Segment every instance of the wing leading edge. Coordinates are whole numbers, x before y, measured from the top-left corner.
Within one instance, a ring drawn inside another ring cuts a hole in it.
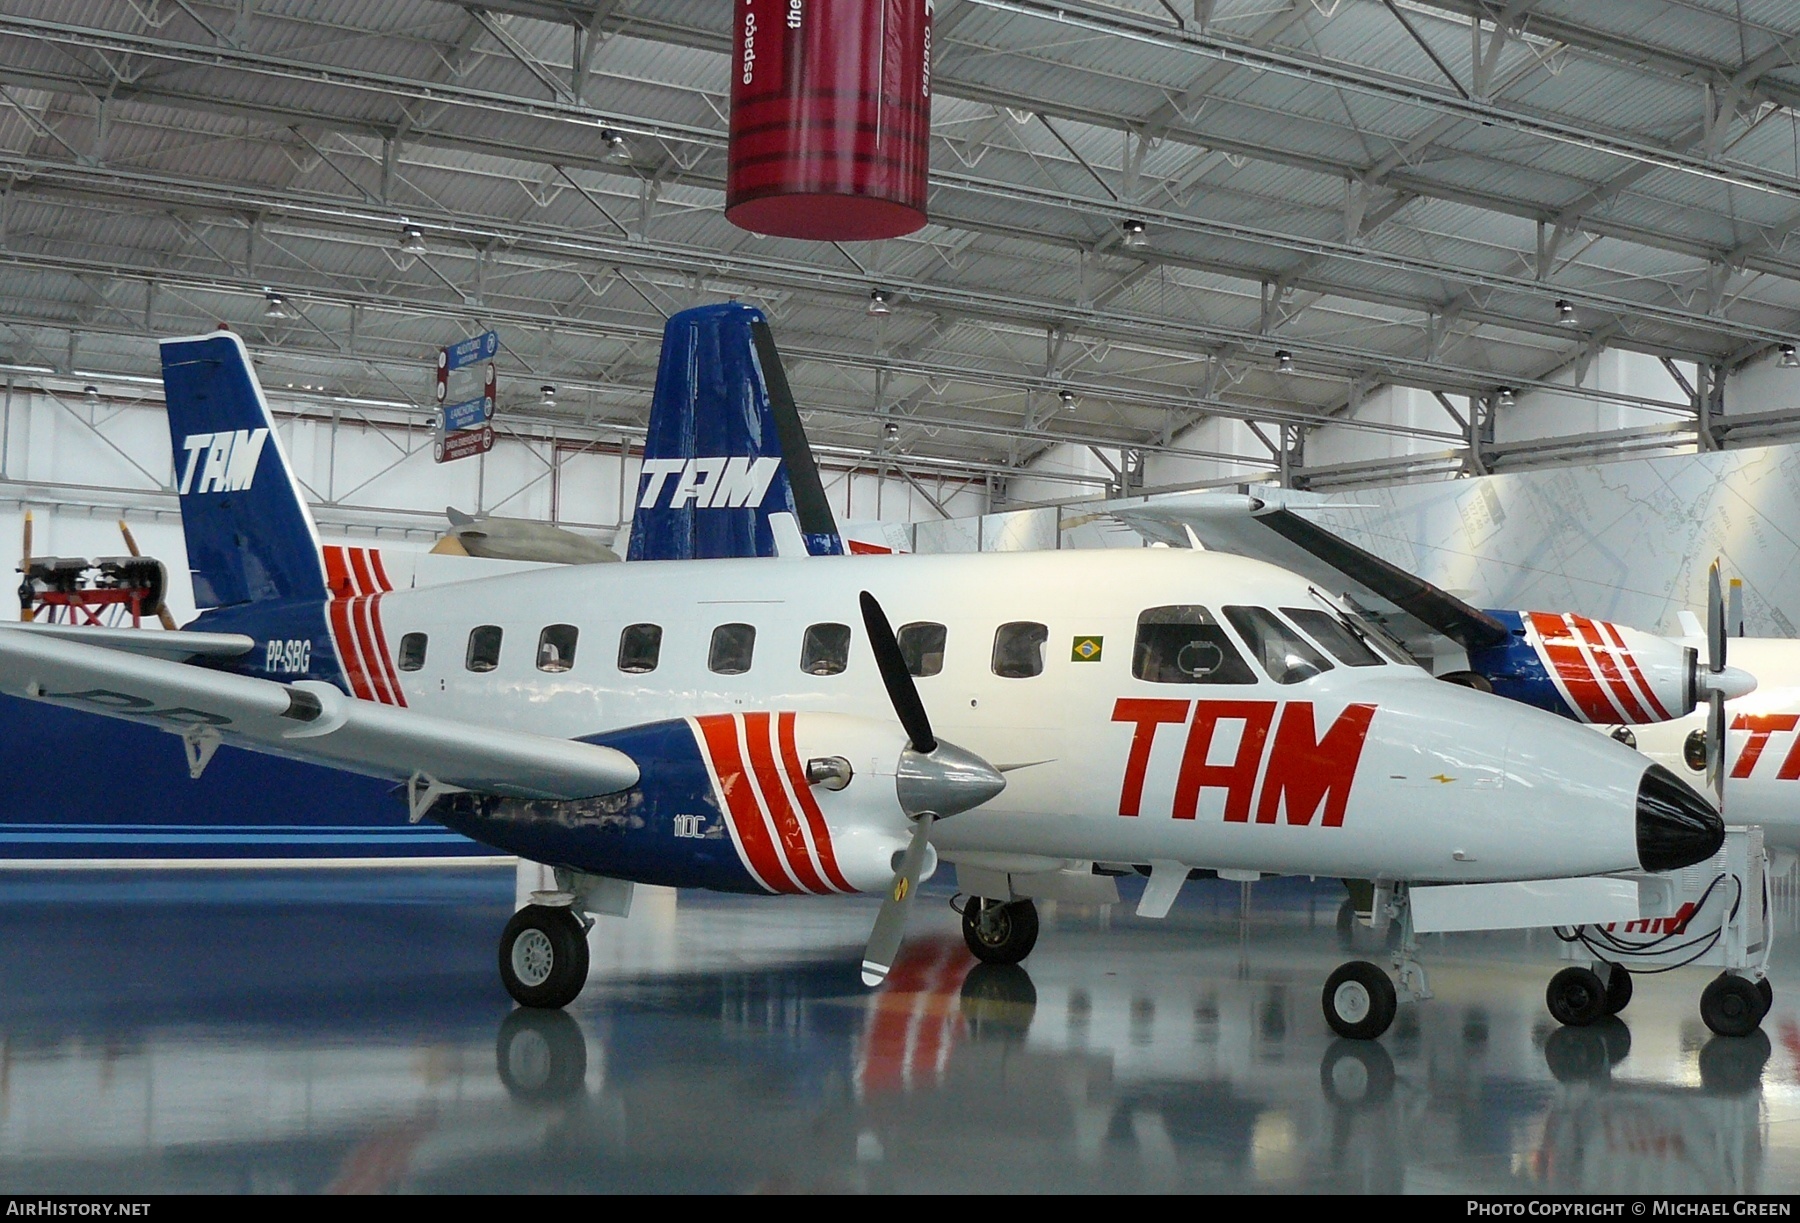
[[[330,685],[310,681],[288,685],[34,633],[0,633],[0,692],[158,727],[191,740],[210,739],[399,782],[422,776],[446,787],[523,798],[573,800],[617,792],[638,784],[639,768],[626,754],[603,746],[533,734],[475,726],[404,709],[354,700]]]
[[[1262,559],[1306,576],[1326,591],[1351,595],[1358,604],[1389,622],[1396,635],[1409,642],[1428,634],[1440,634],[1467,650],[1491,647],[1509,640],[1509,631],[1501,621],[1438,587],[1345,540],[1287,508],[1244,494],[1202,494],[1165,498],[1109,508],[1113,516],[1153,538],[1184,546],[1189,528],[1206,548]]]

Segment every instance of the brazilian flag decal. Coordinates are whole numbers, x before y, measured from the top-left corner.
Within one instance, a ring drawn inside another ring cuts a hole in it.
[[[1096,662],[1102,659],[1103,636],[1076,636],[1073,640],[1071,655],[1071,662]]]

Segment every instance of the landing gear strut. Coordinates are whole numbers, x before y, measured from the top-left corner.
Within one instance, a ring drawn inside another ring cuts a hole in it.
[[[1375,884],[1369,912],[1379,928],[1394,925],[1391,958],[1399,983],[1398,989],[1390,973],[1372,962],[1359,960],[1345,963],[1330,975],[1322,992],[1321,1004],[1327,1023],[1339,1036],[1352,1040],[1372,1040],[1383,1034],[1393,1022],[1402,990],[1409,1001],[1421,1001],[1432,997],[1424,970],[1417,957],[1417,941],[1412,924],[1409,898],[1404,885]]]
[[[565,1006],[577,996],[585,984],[589,968],[587,928],[571,907],[530,904],[516,913],[505,928],[500,941],[498,960],[501,978],[509,994],[522,1006],[553,1009]]]
[[[962,912],[963,935],[970,952],[987,964],[1016,964],[1029,955],[1036,942],[1039,926],[1035,905],[1029,899],[1006,902],[969,897]]]

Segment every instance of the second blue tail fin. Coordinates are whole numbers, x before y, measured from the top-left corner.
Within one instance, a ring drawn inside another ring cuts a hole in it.
[[[692,308],[670,318],[666,326],[628,552],[628,560],[772,556],[776,552],[769,516],[783,511],[794,515],[812,555],[842,555],[844,546],[826,497],[765,316],[756,308],[732,303]]]

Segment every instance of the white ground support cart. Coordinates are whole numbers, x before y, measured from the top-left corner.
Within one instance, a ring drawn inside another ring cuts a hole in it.
[[[1721,969],[1700,995],[1700,1013],[1708,1028],[1720,1036],[1745,1036],[1758,1028],[1774,997],[1766,974],[1771,942],[1766,858],[1761,827],[1728,827],[1721,852],[1707,862],[1666,874],[1637,876],[1642,917],[1603,925],[1557,926],[1556,932],[1564,941],[1563,958],[1575,962],[1552,978],[1545,997],[1552,1016],[1565,1025],[1583,1026],[1624,1009],[1631,999],[1633,976],[1692,966]]]

